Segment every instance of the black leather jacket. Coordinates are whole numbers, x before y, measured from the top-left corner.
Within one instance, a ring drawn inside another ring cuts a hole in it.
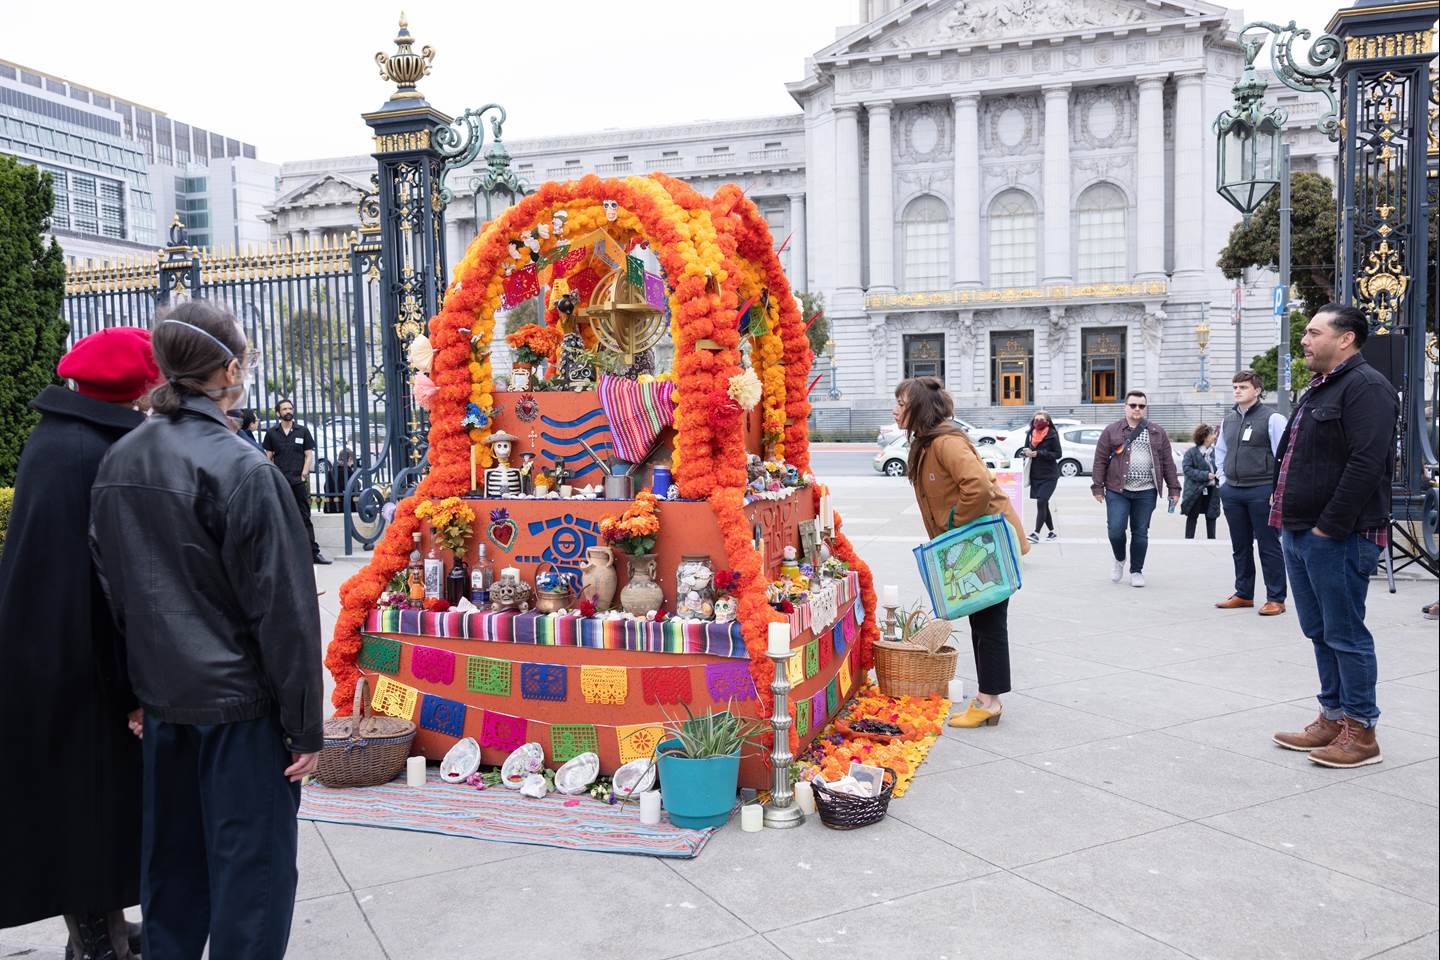
[[[290,750],[310,753],[321,748],[323,716],[319,613],[307,534],[298,516],[289,484],[256,446],[235,437],[219,408],[207,399],[189,395],[176,416],[156,415],[115,444],[102,462],[92,492],[91,548],[126,645],[126,660],[135,696],[149,715],[167,723],[195,724],[236,722],[277,714]]]

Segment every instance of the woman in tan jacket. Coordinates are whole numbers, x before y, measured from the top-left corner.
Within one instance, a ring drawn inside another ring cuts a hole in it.
[[[953,422],[954,401],[940,380],[933,377],[918,377],[904,380],[896,387],[895,422],[908,432],[910,442],[906,474],[913,485],[927,533],[932,539],[947,530],[988,515],[1002,514],[1012,527],[1022,553],[1028,552],[1029,544],[1008,496],[997,486],[989,470],[961,428]],[[970,728],[997,725],[1003,708],[999,696],[1011,689],[1008,647],[1008,599],[969,616],[977,675],[978,694],[963,712],[950,717],[950,726]]]

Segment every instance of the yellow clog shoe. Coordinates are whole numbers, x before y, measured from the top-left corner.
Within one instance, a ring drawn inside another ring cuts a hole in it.
[[[1003,709],[992,711],[987,710],[981,707],[976,700],[972,700],[965,711],[951,716],[948,721],[949,726],[960,728],[975,728],[981,726],[995,726],[999,722]]]

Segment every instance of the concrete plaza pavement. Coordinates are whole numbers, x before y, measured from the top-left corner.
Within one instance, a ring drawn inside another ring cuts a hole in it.
[[[1349,771],[1326,770],[1271,744],[1273,730],[1302,728],[1316,712],[1313,656],[1292,612],[1272,619],[1211,606],[1231,591],[1231,558],[1222,518],[1217,541],[1183,541],[1183,517],[1156,512],[1145,589],[1111,583],[1102,509],[1079,479],[1062,481],[1055,503],[1062,540],[1033,547],[1010,616],[1014,688],[998,727],[945,731],[908,792],[880,824],[855,832],[832,832],[813,820],[797,830],[746,834],[730,823],[691,861],[580,853],[386,830],[301,822],[300,890],[289,955],[295,958],[459,958],[485,954],[605,960],[767,960],[848,957],[1048,960],[1052,958],[1421,959],[1440,953],[1440,706],[1436,629],[1418,610],[1437,595],[1435,580],[1402,580],[1392,596],[1381,579],[1371,582],[1368,620],[1379,650],[1382,764]],[[830,484],[849,533],[878,578],[915,598],[920,588],[910,550],[924,535],[907,483],[842,469]],[[0,957],[59,958],[64,928],[56,920],[0,932]],[[339,585],[358,562],[319,568],[327,632],[336,615]],[[956,691],[975,674],[966,648]]]

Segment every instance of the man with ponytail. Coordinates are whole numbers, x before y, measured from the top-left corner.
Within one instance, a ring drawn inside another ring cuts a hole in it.
[[[314,770],[322,739],[320,629],[309,543],[295,523],[289,483],[258,448],[233,436],[226,412],[243,405],[253,357],[234,315],[220,305],[192,300],[164,314],[151,333],[155,358],[165,382],[152,393],[152,417],[114,445],[101,464],[92,493],[91,546],[125,644],[130,684],[143,711],[143,835],[140,886],[145,920],[144,957],[199,959],[208,939],[211,958],[258,960],[285,956],[296,888],[297,822],[301,778]]]

